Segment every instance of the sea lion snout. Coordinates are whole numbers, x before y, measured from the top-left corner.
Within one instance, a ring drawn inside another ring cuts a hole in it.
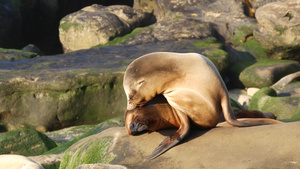
[[[130,122],[129,128],[132,135],[135,135],[143,131],[148,129],[148,126],[146,125],[141,124],[134,121],[131,123]]]

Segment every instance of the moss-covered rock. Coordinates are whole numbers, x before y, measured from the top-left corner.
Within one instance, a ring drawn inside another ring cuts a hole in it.
[[[93,138],[95,139],[86,138],[80,141],[74,148],[70,149],[65,152],[60,165],[60,169],[75,168],[80,165],[82,164],[101,163],[108,163],[110,162],[117,157],[117,155],[113,153],[107,153],[107,149],[112,145],[112,140],[113,138],[108,137],[106,138]],[[85,143],[81,146],[80,143]]]
[[[233,128],[219,127],[208,130],[192,130],[187,138],[179,144],[169,150],[155,159],[147,160],[146,159],[165,137],[172,134],[177,130],[171,129],[163,130],[141,134],[136,136],[128,135],[124,127],[117,127],[108,129],[104,131],[81,140],[68,149],[63,156],[60,168],[63,169],[70,167],[75,167],[82,163],[106,163],[122,165],[129,168],[154,168],[158,169],[171,168],[198,168],[200,163],[203,168],[221,168],[225,166],[230,166],[233,168],[267,168],[271,166],[271,168],[290,168],[288,167],[297,168],[298,164],[288,162],[293,161],[299,162],[300,145],[296,144],[300,135],[299,130],[300,122],[293,122],[284,124],[257,126],[259,127]],[[248,159],[247,161],[239,160],[239,158]]]
[[[241,87],[255,87],[260,88],[270,86],[286,75],[296,72],[300,70],[300,65],[298,62],[294,61],[285,60],[265,59],[257,59],[255,60],[249,60],[234,64],[230,69],[232,78],[231,78],[236,86]]]
[[[75,143],[82,139],[91,135],[99,133],[106,129],[113,127],[120,127],[125,125],[124,121],[124,117],[123,116],[121,117],[113,118],[101,123],[95,127],[87,131],[78,137],[73,140],[60,145],[57,147],[43,154],[46,154],[44,155],[51,154],[58,154],[62,153],[68,149],[71,146]]]
[[[0,88],[1,102],[6,104],[0,104],[1,116],[1,124],[8,130],[12,130],[18,128],[32,128],[44,131],[56,129],[73,125],[88,124],[93,124],[122,115],[126,105],[126,99],[122,84],[122,74],[104,74],[106,75],[91,74],[73,75],[69,73],[69,75],[60,77],[59,76],[51,77],[54,79],[48,80],[42,79],[35,81],[24,79],[15,79],[7,83],[0,84]]]
[[[299,120],[300,108],[300,98],[298,97],[277,97],[276,91],[273,89],[266,87],[260,90],[254,94],[250,102],[249,109],[250,110],[256,110],[273,113],[277,118],[277,119],[290,121]]]
[[[35,53],[22,50],[12,49],[8,49],[0,48],[0,60],[6,60],[13,61],[19,59],[29,58],[33,58],[38,56],[39,55]]]
[[[50,139],[45,135],[35,130],[23,129],[13,131],[9,132],[0,135],[0,154],[17,154],[27,156],[40,155],[49,150],[56,147],[57,146],[54,141]]]
[[[135,27],[141,26],[148,21],[147,15],[137,10],[135,10],[128,6],[124,6],[118,5],[105,7],[101,5],[94,4],[94,5],[84,8],[72,14],[67,15],[62,19],[60,23],[59,30],[60,40],[63,45],[65,52],[68,52],[83,49],[87,49],[98,44],[104,44],[116,37],[124,35],[131,32]]]
[[[251,23],[241,24],[241,26],[237,26],[234,31],[235,32],[231,33],[231,40],[234,44],[239,45],[241,45],[245,43],[246,42],[246,38],[253,34],[253,31],[257,24],[254,20],[253,23]]]

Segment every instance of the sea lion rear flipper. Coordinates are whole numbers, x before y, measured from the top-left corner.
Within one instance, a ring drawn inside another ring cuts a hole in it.
[[[181,141],[181,139],[177,133],[176,131],[176,133],[168,137],[163,141],[159,144],[159,145],[152,153],[149,157],[147,157],[148,160],[153,159],[165,152],[169,149],[177,144]]]
[[[190,124],[188,116],[184,113],[180,111],[177,111],[177,113],[181,123],[179,128],[175,133],[168,137],[163,141],[158,146],[147,159],[149,160],[157,157],[180,142],[183,139],[187,136],[190,129]]]

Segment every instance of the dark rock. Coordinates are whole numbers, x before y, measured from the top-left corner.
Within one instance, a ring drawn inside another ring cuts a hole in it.
[[[22,50],[12,49],[8,49],[0,48],[0,62],[1,60],[8,61],[15,61],[19,59],[29,58],[33,58],[38,56],[38,54],[33,52]]]
[[[27,156],[40,155],[49,150],[57,146],[54,142],[45,135],[35,130],[24,129],[21,129],[9,132],[8,132],[4,134],[0,135],[0,154],[17,154]]]
[[[44,55],[37,46],[33,45],[34,44],[30,44],[26,46],[21,49],[21,50],[29,52],[31,52],[35,53],[40,56]]]
[[[20,8],[21,4],[21,0],[5,0],[0,2],[0,19],[1,23],[0,36],[0,47],[8,48],[17,47],[21,46],[22,44],[18,43],[21,41],[22,27],[22,18]]]

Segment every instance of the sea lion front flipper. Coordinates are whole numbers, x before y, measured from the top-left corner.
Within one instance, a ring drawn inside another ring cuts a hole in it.
[[[147,157],[148,160],[153,159],[157,157],[165,152],[177,144],[183,139],[187,136],[190,129],[190,124],[188,116],[184,113],[179,111],[177,111],[178,116],[180,119],[180,126],[178,130],[173,134],[160,143],[159,145],[152,153],[149,157]]]

